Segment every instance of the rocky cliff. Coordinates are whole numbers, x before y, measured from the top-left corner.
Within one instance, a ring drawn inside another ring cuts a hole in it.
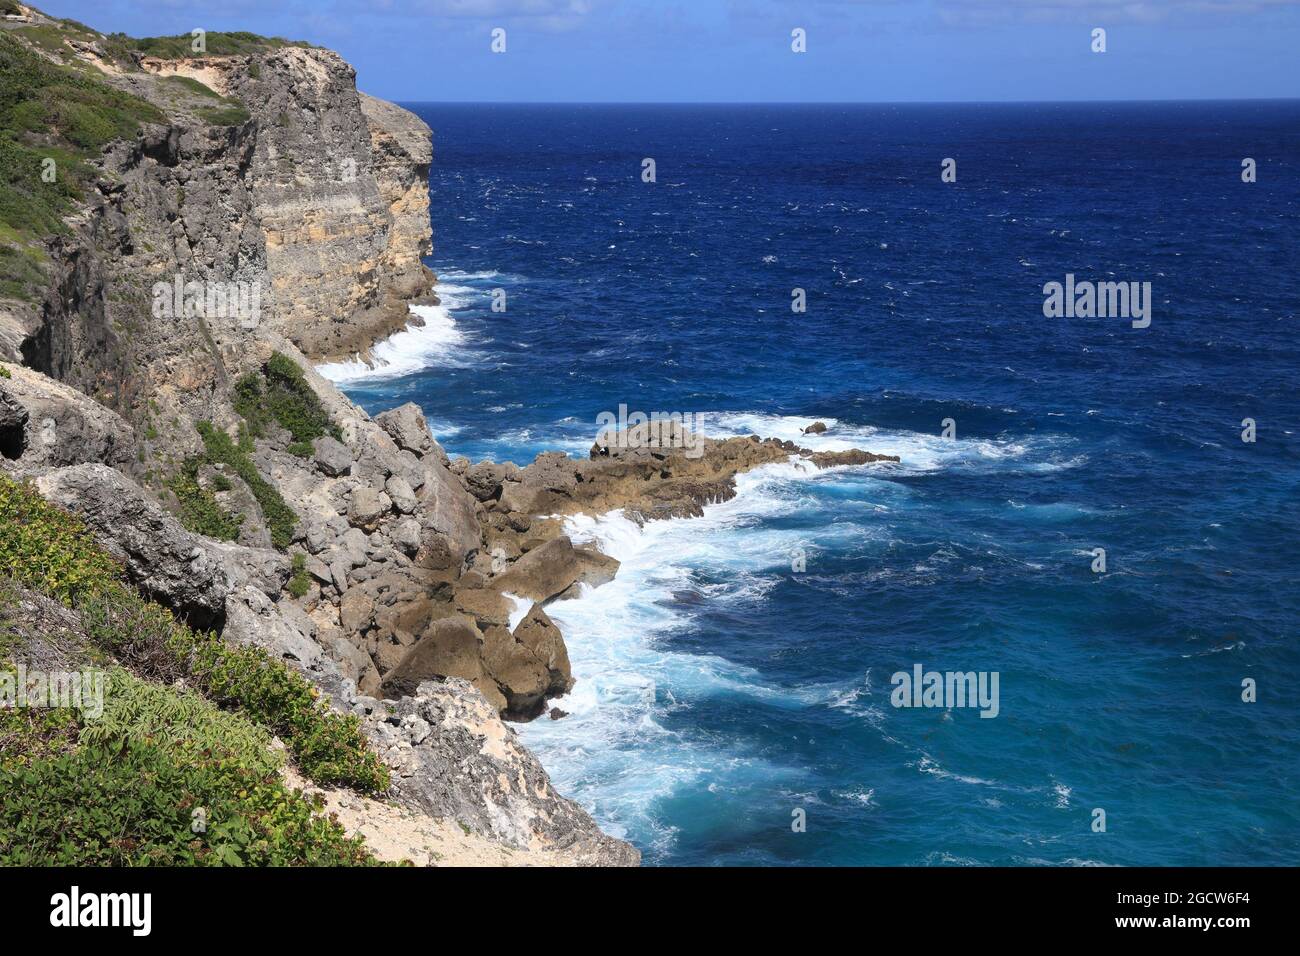
[[[311,360],[364,350],[411,318],[406,306],[428,295],[430,130],[408,111],[358,93],[352,68],[330,51],[242,34],[209,34],[207,51],[193,52],[186,37],[134,41],[30,12],[30,25],[0,29],[0,63],[25,77],[14,106],[0,109],[29,163],[14,181],[0,181],[0,209],[58,209],[57,225],[33,214],[0,232],[0,247],[37,264],[0,287],[0,467],[82,522],[135,590],[196,629],[216,631],[228,646],[257,648],[306,676],[337,711],[353,714],[392,778],[383,802],[329,793],[361,831],[383,841],[390,822],[413,857],[432,861],[461,830],[479,859],[500,859],[482,847],[500,847],[512,862],[631,864],[638,851],[602,833],[584,810],[559,795],[504,721],[534,719],[575,684],[563,636],[544,606],[613,579],[619,562],[566,537],[561,515],[623,509],[637,521],[698,515],[706,504],[730,498],[740,471],[793,458],[816,468],[890,460],[864,451],[821,453],[757,436],[716,441],[673,427],[602,433],[585,461],[545,453],[526,467],[449,458],[413,404],[370,417],[315,372]],[[78,155],[73,190],[41,193],[37,161],[55,148]],[[92,128],[57,105],[69,94],[91,105]]]
[[[352,68],[330,51],[239,35],[217,36],[206,54],[155,41],[130,41],[26,9],[27,21],[8,21],[0,34],[5,67],[23,73],[28,106],[51,119],[24,132],[15,110],[3,116],[32,155],[76,148],[79,132],[59,109],[58,98],[71,88],[109,118],[144,117],[131,135],[109,135],[98,150],[83,150],[57,226],[5,221],[5,250],[37,260],[37,280],[8,282],[0,307],[0,466],[82,520],[140,593],[195,627],[215,629],[230,645],[258,647],[309,677],[337,710],[355,714],[393,778],[385,801],[403,806],[416,833],[457,833],[509,852],[509,862],[636,863],[636,850],[601,833],[585,811],[561,797],[500,717],[507,698],[495,676],[479,668],[469,684],[448,673],[412,682],[383,701],[380,670],[397,663],[381,644],[387,634],[423,635],[435,622],[402,611],[430,594],[451,594],[481,548],[479,508],[414,408],[372,420],[313,372],[309,359],[362,350],[410,319],[407,304],[431,293],[433,277],[420,259],[429,249],[430,130],[409,112],[358,93]],[[11,183],[0,210],[42,195],[36,163]],[[501,674],[534,653],[507,631],[497,655]],[[457,619],[482,639],[471,616]]]

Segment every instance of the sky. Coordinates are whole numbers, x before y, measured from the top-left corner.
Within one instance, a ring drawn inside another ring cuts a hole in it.
[[[239,29],[309,41],[339,51],[357,70],[360,89],[388,100],[458,102],[896,102],[1269,98],[1300,96],[1300,0],[279,0],[48,0],[35,4],[49,14],[79,20],[103,32],[119,31],[138,36]],[[792,51],[792,30],[806,31],[806,53]],[[1106,52],[1093,52],[1093,30],[1105,29]],[[494,29],[505,30],[505,52],[492,52]]]

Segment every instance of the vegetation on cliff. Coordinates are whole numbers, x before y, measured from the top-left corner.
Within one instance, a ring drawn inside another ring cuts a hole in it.
[[[44,276],[45,255],[38,243],[46,237],[67,232],[62,218],[81,197],[96,175],[91,161],[108,141],[134,135],[141,123],[161,121],[162,113],[147,101],[120,91],[77,70],[56,65],[32,51],[9,32],[0,32],[0,295],[30,300]]]
[[[375,862],[361,841],[347,836],[340,824],[320,814],[321,803],[289,789],[279,780],[281,761],[266,732],[237,713],[225,712],[196,694],[144,681],[119,668],[112,668],[106,680],[103,715],[92,719],[73,709],[0,709],[0,865],[355,865]]]
[[[235,385],[235,408],[248,424],[252,438],[264,437],[272,421],[289,432],[292,439],[290,450],[302,458],[311,455],[311,441],[325,435],[342,440],[341,432],[331,419],[297,363],[287,356],[277,352],[272,355],[260,373],[250,373],[242,377]]]
[[[282,738],[306,775],[321,785],[346,785],[363,792],[381,792],[389,786],[388,772],[367,745],[355,718],[332,712],[305,679],[259,649],[228,646],[215,634],[193,630],[127,586],[116,563],[99,548],[80,520],[47,503],[33,488],[0,475],[0,659],[12,653],[16,644],[6,622],[21,587],[50,597],[75,610],[88,658],[113,663],[103,716],[92,720],[73,710],[0,710],[0,863],[358,863],[370,860],[364,849],[278,781],[279,759],[269,747],[270,733]],[[204,835],[191,832],[192,810],[201,806],[210,825]]]
[[[200,55],[218,56],[247,55],[288,47],[313,47],[308,41],[263,36],[245,31],[224,32],[212,31],[204,34],[204,54],[196,54],[192,47],[195,38],[190,34],[141,38],[132,38],[120,33],[109,34],[108,41],[110,50],[119,53],[133,51],[146,56],[170,59],[179,59]]]

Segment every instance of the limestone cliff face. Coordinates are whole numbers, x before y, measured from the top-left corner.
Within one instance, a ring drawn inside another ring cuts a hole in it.
[[[433,277],[420,258],[432,251],[427,179],[432,157],[430,128],[408,111],[357,92],[354,69],[333,51],[288,47],[256,56],[141,61],[144,68],[159,75],[186,75],[248,105],[256,132],[247,178],[252,216],[263,237],[269,286],[263,302],[268,321],[314,359],[365,352],[372,345],[409,321],[408,303],[431,293]]]
[[[498,595],[460,595],[483,589],[482,504],[467,489],[414,406],[372,419],[312,371],[310,359],[362,351],[408,321],[408,302],[431,293],[433,277],[420,260],[430,249],[429,200],[430,130],[406,110],[357,93],[353,68],[329,50],[273,45],[252,54],[116,61],[83,35],[71,56],[103,73],[102,81],[154,103],[166,116],[131,139],[113,141],[95,161],[96,177],[61,236],[49,239],[50,280],[43,302],[0,306],[0,453],[0,469],[35,480],[44,495],[80,515],[138,588],[229,642],[257,645],[307,674],[337,707],[361,716],[378,752],[398,773],[392,799],[514,849],[561,848],[590,863],[636,863],[636,850],[603,834],[587,814],[551,789],[543,771],[497,718],[522,694],[534,714],[553,685],[566,684],[535,659],[542,629],[511,632]],[[263,373],[274,355],[296,364],[331,425],[305,454],[286,427],[270,424],[254,438],[236,407],[236,383],[249,372]],[[381,677],[429,627],[434,615],[458,615],[470,637],[464,673],[444,668],[438,677],[465,677],[465,686],[417,679],[405,694],[380,701]],[[239,519],[238,541],[212,541],[177,519],[186,510],[169,481],[188,466],[219,508]],[[202,433],[240,440],[245,471],[205,449]],[[291,526],[278,544],[269,534],[271,508],[252,488],[272,489]],[[225,295],[257,294],[239,309],[210,298],[217,288]],[[291,561],[306,578],[305,588],[288,587]],[[202,310],[190,308],[191,285],[209,298]]]

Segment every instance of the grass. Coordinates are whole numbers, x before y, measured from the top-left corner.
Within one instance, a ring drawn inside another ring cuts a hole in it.
[[[96,174],[90,162],[111,140],[132,137],[143,122],[161,121],[162,113],[148,102],[115,89],[79,71],[54,65],[30,50],[8,31],[0,31],[0,228],[0,294],[33,302],[45,278],[45,253],[41,243],[46,237],[67,231],[62,218],[83,195]],[[28,34],[31,27],[15,32]]]
[[[249,121],[251,114],[242,104],[229,102],[225,106],[200,108],[198,114],[205,122],[215,126],[238,126]]]
[[[162,82],[177,86],[197,95],[215,99],[222,99],[221,95],[196,79],[178,74],[164,77]]]
[[[168,610],[141,597],[123,582],[120,568],[97,544],[81,520],[49,504],[30,486],[0,475],[0,577],[56,598],[79,611],[90,645],[114,657],[140,678],[170,684],[180,679],[214,703],[240,712],[244,717],[284,739],[306,775],[323,785],[343,785],[368,793],[385,791],[389,784],[388,771],[368,747],[356,718],[331,712],[307,680],[258,648],[229,646],[213,633],[195,630],[175,619]]]

